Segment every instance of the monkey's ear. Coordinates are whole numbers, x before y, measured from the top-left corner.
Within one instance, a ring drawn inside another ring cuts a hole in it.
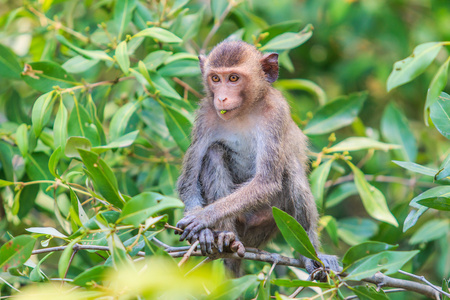
[[[204,55],[200,55],[198,56],[199,62],[199,63],[202,74],[204,74],[204,64],[206,60],[206,57]]]
[[[262,68],[266,76],[266,80],[272,83],[277,80],[278,76],[278,72],[279,68],[278,63],[278,54],[276,53],[268,53],[270,54],[266,54],[261,58],[261,62]]]

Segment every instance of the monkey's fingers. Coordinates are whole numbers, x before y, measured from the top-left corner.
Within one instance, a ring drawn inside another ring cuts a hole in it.
[[[213,242],[214,244],[214,237],[212,231],[208,229],[205,234],[206,244],[206,249],[209,254],[211,254],[213,253],[212,246]]]
[[[230,248],[232,251],[237,253],[240,257],[244,257],[245,255],[245,248],[242,242],[238,241],[233,241],[230,247]]]
[[[207,254],[207,247],[206,236],[205,236],[207,231],[206,230],[202,230],[199,235],[199,239],[200,247],[202,255],[206,256]]]
[[[176,227],[180,229],[184,229],[196,218],[192,215],[188,215],[183,218],[177,223]]]
[[[218,235],[217,240],[217,248],[220,254],[221,253],[223,252],[224,240],[225,233],[224,232],[220,232]]]
[[[193,223],[187,227],[192,226],[189,233],[186,237],[188,240],[193,236],[198,233],[207,226],[204,225],[204,224]],[[187,229],[186,227],[185,231],[185,233]]]

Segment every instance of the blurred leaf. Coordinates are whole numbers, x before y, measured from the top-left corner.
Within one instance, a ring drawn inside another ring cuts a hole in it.
[[[263,30],[263,32],[267,32],[271,38],[279,35],[286,32],[295,32],[299,30],[302,23],[300,20],[290,20],[288,21],[284,21],[280,23],[272,25],[269,27]]]
[[[68,113],[66,108],[61,98],[58,111],[56,115],[55,120],[53,127],[54,139],[54,144],[55,148],[61,147],[62,152],[64,152],[67,139],[68,138],[67,129]]]
[[[175,99],[181,99],[181,97],[171,85],[161,76],[157,73],[151,73],[151,78],[157,90],[159,90],[162,96]]]
[[[403,232],[405,232],[409,229],[415,225],[421,215],[428,210],[428,207],[423,206],[418,204],[415,204],[416,209],[411,210],[404,222],[403,227]]]
[[[123,106],[118,110],[115,113],[112,118],[109,129],[109,136],[112,141],[117,139],[126,133],[127,127],[130,119],[137,109],[138,105],[140,105],[140,102],[129,102]]]
[[[11,145],[8,144],[2,141],[0,141],[0,161],[5,178],[6,179],[10,181],[14,181],[14,171],[12,163],[13,151]]]
[[[282,80],[277,80],[274,84],[275,87],[287,90],[302,90],[307,92],[317,97],[318,101],[321,106],[325,105],[327,101],[327,98],[324,90],[319,86],[315,83],[309,80],[301,79],[280,79]]]
[[[91,150],[92,145],[90,141],[83,137],[73,136],[68,138],[66,145],[65,152],[64,154],[68,157],[70,157],[81,158],[78,152],[78,149]]]
[[[164,62],[165,65],[169,64],[173,62],[182,60],[185,61],[185,60],[194,61],[197,63],[198,66],[199,62],[198,56],[187,52],[179,52],[169,56]]]
[[[380,253],[369,256],[351,265],[347,270],[348,274],[345,279],[345,281],[351,280],[356,281],[372,276],[379,271],[387,275],[395,273],[407,262],[413,257],[419,253],[419,249],[414,251],[400,251],[396,252],[392,251],[384,251]]]
[[[50,252],[43,258],[38,262],[34,269],[30,272],[30,276],[29,276],[31,281],[36,282],[44,281],[45,277],[41,274],[43,273],[40,268],[41,264],[50,256],[55,252]]]
[[[14,79],[20,79],[20,75],[22,71],[22,68],[18,60],[17,61],[17,56],[7,47],[1,44],[0,45],[0,77]]]
[[[352,218],[346,218],[338,220],[338,233],[340,238],[350,245],[355,245],[366,241],[377,233],[378,227],[376,223],[370,219],[364,218]]]
[[[122,41],[117,47],[115,51],[115,56],[119,65],[125,75],[129,73],[130,64],[130,60],[128,54],[127,46],[127,42],[126,41]],[[126,2],[129,0],[124,0],[126,1],[122,1],[122,2]]]
[[[431,105],[430,110],[430,116],[434,124],[438,130],[442,135],[448,139],[450,139],[450,95],[446,94],[447,93],[442,93],[434,104]]]
[[[190,144],[190,131],[192,126],[192,122],[182,113],[180,111],[176,110],[171,107],[160,102],[164,110],[164,115],[167,127],[171,135],[177,144],[183,152],[186,152]]]
[[[61,147],[59,147],[55,149],[55,150],[52,154],[49,159],[48,167],[51,174],[56,178],[60,178],[57,171],[57,166],[61,157]]]
[[[95,65],[99,63],[99,59],[88,59],[80,55],[77,55],[66,61],[62,66],[62,67],[66,72],[71,73],[75,73],[75,74],[84,72],[95,66]]]
[[[129,224],[133,225],[137,227],[144,221],[149,217],[164,210],[172,208],[182,208],[184,207],[183,203],[179,200],[175,198],[160,195],[156,193],[150,192],[144,192],[132,198],[125,205],[122,210],[121,218],[117,221],[125,224]]]
[[[326,162],[322,164],[311,172],[310,177],[311,187],[311,191],[313,195],[317,205],[319,211],[323,210],[323,199],[325,183],[330,171],[331,166],[334,160],[331,159]]]
[[[417,201],[419,204],[427,207],[439,210],[446,211],[450,211],[450,194],[447,198],[443,198],[439,197],[434,199],[425,199]]]
[[[47,124],[49,122],[54,102],[55,99],[53,91],[47,93],[40,96],[35,102],[33,106],[32,113],[32,122],[35,135],[38,138],[42,130]]]
[[[339,240],[338,233],[338,229],[336,219],[331,216],[327,215],[320,218],[319,223],[320,224],[324,226],[328,234],[335,245],[338,246]]]
[[[178,172],[178,168],[172,164],[166,163],[163,170],[159,180],[159,187],[162,192],[166,195],[171,195],[176,196],[175,188],[176,182],[177,179],[179,174]]]
[[[21,265],[26,262],[31,255],[33,249],[36,241],[36,239],[30,236],[24,235],[20,235],[7,242],[0,248],[0,270],[3,270],[5,273],[9,268]]]
[[[34,233],[49,235],[55,237],[63,239],[65,239],[68,237],[52,227],[30,227],[25,229],[25,230],[29,232]]]
[[[394,88],[404,84],[412,80],[422,73],[431,63],[435,58],[439,52],[442,48],[442,42],[430,42],[428,43],[420,44],[414,49],[412,55],[403,60],[399,61],[394,64],[393,70],[389,76],[387,82],[387,90],[388,92]]]
[[[98,189],[101,194],[105,197],[105,200],[119,208],[122,208],[125,202],[119,194],[118,189],[118,184],[113,172],[107,164],[96,153],[78,148],[78,151],[85,166],[86,166],[89,176],[92,180]]]
[[[312,35],[313,26],[311,24],[307,24],[303,30],[298,33],[291,32],[287,32],[283,33],[268,41],[264,46],[260,48],[261,51],[272,50],[283,50],[296,48],[306,42]]]
[[[133,38],[144,36],[150,37],[164,43],[182,43],[180,42],[184,41],[171,32],[165,29],[157,27],[151,27],[153,28],[148,28],[141,31],[134,35]]]
[[[87,58],[89,58],[95,60],[113,61],[113,60],[105,51],[99,50],[85,50],[76,46],[71,43],[64,37],[60,35],[55,36],[59,42],[65,46],[71,49],[77,53]]]
[[[291,280],[289,279],[274,279],[270,281],[272,282],[271,283],[278,286],[289,287],[315,287],[326,288],[330,288],[333,286],[325,282],[318,282],[308,281],[296,279]]]
[[[285,212],[275,207],[272,208],[274,218],[277,225],[279,229],[283,236],[290,246],[294,248],[298,252],[305,257],[310,258],[316,261],[321,262],[317,255],[313,245],[312,245],[306,232],[304,228],[291,216]]]
[[[74,250],[73,249],[74,244],[78,242],[79,238],[72,240],[66,247],[63,251],[60,257],[58,264],[58,274],[60,278],[65,278],[66,273],[68,270],[71,256],[72,256]]]
[[[383,194],[379,190],[368,183],[364,176],[364,173],[350,162],[346,161],[351,168],[355,177],[354,176],[354,181],[362,200],[364,206],[368,214],[372,217],[376,219],[393,225],[394,226],[398,227],[398,223],[397,221],[390,211],[387,205],[386,200]]]
[[[438,171],[433,169],[417,164],[412,162],[408,162],[400,161],[393,160],[392,162],[393,162],[401,167],[414,172],[417,173],[434,177],[437,172]]]
[[[19,203],[19,209],[17,213],[17,217],[21,219],[26,217],[29,212],[34,208],[36,200],[36,198],[40,190],[40,186],[38,185],[27,185],[29,186],[25,186],[20,192],[20,195],[18,195],[18,198],[13,200],[20,202]]]
[[[421,243],[428,242],[438,239],[446,235],[450,229],[450,220],[446,219],[435,219],[427,222],[423,225],[414,233],[409,241],[409,244],[413,245]]]
[[[54,86],[58,86],[61,88],[66,88],[71,87],[77,84],[72,76],[65,71],[61,66],[53,62],[45,61],[41,62],[32,62],[28,64],[31,69],[21,74],[23,80],[29,85],[33,88],[37,90],[45,93],[46,92],[52,91]]]
[[[51,180],[52,176],[48,168],[49,157],[45,153],[41,152],[29,154],[25,157],[26,168],[26,172],[31,180]]]
[[[89,114],[83,106],[79,105],[78,101],[75,101],[74,106],[70,114],[68,123],[71,125],[68,128],[68,133],[69,137],[84,137],[88,139],[93,146],[97,146],[100,145],[100,137],[96,126],[89,115]],[[75,154],[78,155],[78,153]]]
[[[173,62],[169,63],[158,70],[158,72],[161,76],[168,77],[180,77],[184,76],[186,77],[199,76],[201,73],[198,61],[192,60],[178,60]]]
[[[0,188],[3,187],[7,186],[14,185],[14,182],[7,181],[0,179]]]
[[[363,258],[383,251],[390,250],[394,250],[398,248],[398,245],[390,245],[385,243],[374,241],[369,241],[354,246],[347,250],[347,251],[342,259],[342,262],[347,265],[357,261]]]
[[[88,286],[93,282],[101,283],[101,282],[105,277],[105,273],[107,273],[110,269],[111,271],[111,267],[103,265],[98,265],[84,271],[76,277],[74,279],[72,283],[72,284],[80,286]]]
[[[411,206],[418,208],[422,207],[420,206],[422,205],[416,206],[415,204],[419,201],[425,199],[442,198],[440,197],[446,198],[450,198],[450,186],[439,186],[430,189],[422,193],[411,200],[410,205]]]
[[[122,35],[127,25],[130,23],[131,19],[132,13],[136,6],[136,1],[134,0],[119,0],[121,1],[116,1],[116,3],[114,9],[114,15],[113,19],[117,29],[118,29],[118,33],[117,40],[121,40],[122,39]]]
[[[123,148],[128,147],[134,143],[137,138],[139,134],[139,130],[134,131],[121,136],[117,139],[104,146],[100,146],[92,148],[92,151],[97,153],[101,153],[110,149],[121,148]]]
[[[28,151],[28,128],[27,124],[22,124],[17,128],[16,135],[16,143],[23,157],[24,157],[27,155]]]
[[[335,206],[344,200],[351,196],[359,194],[358,193],[356,186],[353,182],[348,182],[346,183],[340,184],[339,186],[334,189],[327,195],[325,205],[326,208],[330,208]]]
[[[435,176],[435,180],[440,180],[450,176],[450,153],[443,162],[442,162],[438,172],[437,172]]]
[[[168,59],[172,54],[172,52],[170,52],[162,50],[158,50],[150,53],[145,57],[143,61],[145,64],[146,68],[150,71],[154,71]]]
[[[252,285],[258,281],[256,275],[247,275],[240,278],[233,279],[229,279],[219,286],[208,295],[206,299],[211,300],[220,300],[237,299],[241,295]]]
[[[317,111],[312,119],[308,123],[303,131],[306,135],[316,135],[328,133],[351,124],[358,114],[363,104],[367,97],[367,92],[352,94],[347,97],[341,97],[323,106]]]
[[[445,87],[447,83],[448,75],[448,69],[450,61],[450,56],[440,68],[433,78],[430,84],[427,94],[424,110],[424,116],[425,124],[428,125],[428,109],[432,107],[438,101],[440,97],[446,98],[450,101],[450,96],[442,92]],[[447,117],[446,119],[448,124],[450,109],[448,109],[450,106],[447,100]],[[450,129],[446,132],[450,135]],[[436,122],[432,119],[434,124],[436,125]]]
[[[226,0],[211,0],[211,8],[214,18],[215,22],[219,22],[219,20],[222,15],[225,11],[228,5],[228,1]]]
[[[388,298],[382,289],[381,288],[378,292],[374,287],[362,286],[357,286],[355,287],[349,287],[349,289],[353,291],[359,298],[359,299],[366,300],[389,300],[389,296]]]
[[[401,147],[398,145],[388,144],[377,141],[369,138],[363,137],[350,137],[327,149],[327,152],[336,152],[351,151],[355,151],[369,149],[387,151],[393,149],[397,149]]]
[[[394,154],[402,160],[407,161],[415,161],[417,156],[417,145],[416,140],[409,126],[407,119],[400,109],[399,109],[391,102],[386,108],[383,114],[381,122],[381,129],[384,139],[390,143],[402,146],[400,150],[394,150]]]

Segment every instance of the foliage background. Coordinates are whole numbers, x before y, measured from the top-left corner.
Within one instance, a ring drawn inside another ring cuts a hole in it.
[[[349,248],[370,240],[396,245],[403,251],[421,250],[402,269],[421,275],[438,284],[450,274],[449,225],[449,119],[437,123],[423,112],[428,89],[435,75],[448,73],[440,67],[448,64],[448,50],[444,47],[434,56],[427,54],[431,64],[416,80],[387,92],[386,83],[395,62],[410,55],[417,44],[450,40],[450,14],[448,1],[342,1],[295,1],[291,0],[230,2],[224,1],[77,1],[73,0],[11,1],[0,0],[0,202],[0,254],[1,277],[16,288],[52,278],[79,278],[83,270],[102,265],[107,266],[95,269],[96,279],[90,274],[82,276],[101,284],[108,271],[128,262],[141,250],[151,257],[165,257],[150,243],[153,234],[169,245],[179,245],[171,231],[163,230],[164,222],[174,224],[182,215],[181,205],[175,198],[174,186],[183,154],[189,144],[188,136],[201,86],[196,57],[209,34],[207,50],[230,35],[280,53],[280,79],[276,84],[290,102],[293,118],[310,137],[312,166],[311,181],[322,217],[319,229],[325,252],[343,256]],[[36,239],[36,248],[76,243],[110,246],[107,262],[92,252],[81,251],[70,260],[72,251],[56,252],[36,265],[45,255],[35,255],[26,263]],[[161,284],[163,280],[185,282],[171,262],[162,262],[151,261],[156,270],[165,269],[168,275],[163,278],[150,274],[135,291],[147,297],[171,288]],[[258,280],[226,281],[222,274],[210,279],[206,269],[192,285],[192,294],[198,297],[202,279],[212,291],[222,282],[239,287],[253,298]],[[415,220],[412,213],[423,206],[410,207],[410,200],[436,186],[425,199],[432,208]],[[293,252],[280,235],[267,249],[293,257]],[[268,273],[263,263],[246,262],[248,274]],[[279,267],[271,278],[297,278],[292,269]],[[25,257],[14,257],[7,250],[7,242],[20,235],[25,235],[13,244]],[[118,291],[105,283],[104,290],[87,287],[80,291],[113,294]],[[333,152],[330,147],[350,137],[371,139],[357,139]],[[129,270],[118,272],[123,275],[111,280],[125,286]],[[270,291],[289,295],[291,288],[275,286]],[[1,296],[14,292],[8,284],[1,283]],[[397,299],[412,297],[407,292],[388,295]],[[351,162],[369,176],[365,177],[347,163],[351,156]],[[353,172],[359,181],[359,187],[368,187],[364,193],[353,181]],[[440,75],[443,90],[448,79]],[[221,270],[220,264],[214,263],[209,268]],[[391,160],[403,161],[404,169]],[[353,292],[342,287],[345,296]],[[37,227],[32,235],[26,228]],[[75,284],[87,286],[80,278]],[[287,31],[301,34],[286,36]],[[89,150],[77,152],[77,146]],[[158,26],[168,31],[154,31]],[[43,227],[57,228],[57,233]]]

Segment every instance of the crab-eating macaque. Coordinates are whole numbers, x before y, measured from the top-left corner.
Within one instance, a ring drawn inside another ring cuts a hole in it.
[[[307,139],[291,118],[289,106],[282,94],[270,85],[278,78],[278,53],[263,54],[253,46],[241,41],[224,41],[216,46],[207,57],[200,54],[199,58],[206,95],[201,101],[192,133],[192,143],[186,153],[178,183],[178,191],[181,199],[185,204],[185,217],[178,222],[177,227],[183,229],[180,240],[199,241],[202,254],[212,253],[214,244],[218,251],[231,250],[243,256],[245,250],[243,246],[262,247],[275,236],[278,230],[272,214],[272,206],[277,207],[290,214],[303,226],[316,249],[319,245],[316,229],[318,214],[307,177]],[[336,257],[319,254],[326,267],[336,271],[340,270]],[[240,276],[240,259],[226,259],[225,264],[236,276]],[[309,273],[320,266],[318,262],[302,257]]]

